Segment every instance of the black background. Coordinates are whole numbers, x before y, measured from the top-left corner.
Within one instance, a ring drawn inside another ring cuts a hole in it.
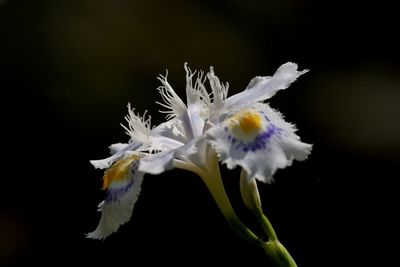
[[[0,65],[2,156],[0,193],[0,266],[46,264],[130,265],[135,266],[151,265],[237,264],[270,266],[270,262],[258,249],[246,244],[234,235],[199,178],[193,174],[176,170],[157,176],[147,176],[131,221],[105,241],[87,240],[83,235],[94,229],[100,219],[95,207],[105,195],[100,189],[102,173],[91,166],[88,160],[106,157],[110,143],[126,142],[128,138],[121,126],[128,101],[141,113],[149,109],[155,125],[163,120],[154,102],[161,100],[155,89],[159,86],[156,76],[168,67],[170,83],[183,98],[184,92],[183,62],[188,61],[191,68],[207,70],[212,64],[221,80],[230,82],[230,95],[243,89],[255,75],[272,75],[276,68],[287,61],[292,61],[311,71],[270,100],[270,104],[285,114],[287,120],[296,124],[303,141],[315,144],[308,161],[294,163],[292,167],[278,171],[272,185],[259,184],[264,209],[280,237],[300,266],[361,266],[367,262],[382,266],[395,264],[395,237],[397,229],[394,217],[398,210],[395,182],[398,175],[400,136],[398,25],[396,10],[383,1],[373,3],[348,1],[163,1],[45,1],[11,0],[0,2]],[[224,181],[233,204],[244,221],[256,229],[256,224],[241,202],[238,190],[238,170],[224,171]]]

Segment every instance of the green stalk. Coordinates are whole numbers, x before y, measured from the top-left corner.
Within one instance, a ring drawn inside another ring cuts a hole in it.
[[[274,260],[277,266],[284,267],[297,267],[297,265],[285,247],[280,243],[272,226],[267,217],[263,214],[260,201],[258,195],[252,194],[248,195],[254,187],[249,191],[245,188],[245,196],[252,196],[244,198],[246,206],[251,207],[261,225],[263,230],[269,238],[269,242],[264,242],[256,235],[244,224],[240,220],[236,214],[230,202],[224,187],[220,173],[218,161],[216,155],[212,155],[208,160],[209,165],[207,169],[201,168],[194,164],[178,160],[174,161],[175,167],[191,171],[199,175],[205,183],[215,202],[233,230],[239,237],[248,242],[260,246],[268,256]],[[257,193],[258,194],[258,189],[255,187]]]
[[[175,167],[191,171],[199,175],[205,183],[208,189],[216,203],[223,215],[226,219],[231,227],[238,236],[247,242],[259,244],[263,240],[261,240],[250,230],[240,220],[236,214],[230,202],[224,187],[220,173],[218,162],[217,158],[213,159],[209,158],[210,164],[209,169],[202,169],[195,165],[185,162],[177,160],[174,161]]]
[[[262,244],[261,246],[264,250],[275,262],[277,266],[284,267],[297,267],[296,263],[290,254],[287,250],[279,241],[280,240],[277,240],[273,241],[269,241]]]
[[[274,259],[278,266],[285,267],[297,267],[297,265],[292,257],[284,246],[280,242],[272,225],[268,219],[263,212],[256,181],[253,179],[248,179],[246,171],[242,170],[240,178],[240,186],[242,198],[246,206],[253,212],[261,226],[263,230],[268,237],[268,242],[264,242],[260,244],[260,245],[269,256]]]

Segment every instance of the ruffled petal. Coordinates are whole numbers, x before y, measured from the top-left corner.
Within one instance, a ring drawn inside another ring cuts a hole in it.
[[[301,142],[299,137],[295,134],[295,130],[294,126],[284,121],[279,114],[275,112],[265,104],[258,104],[228,115],[226,119],[219,125],[213,127],[206,133],[211,140],[211,144],[219,155],[221,161],[227,164],[228,168],[232,169],[238,165],[242,166],[248,174],[249,179],[256,178],[261,181],[269,183],[273,180],[272,176],[278,168],[284,168],[292,163],[293,159],[304,160],[311,151],[311,145]]]
[[[279,90],[285,89],[301,75],[309,71],[308,70],[297,71],[297,64],[289,62],[280,66],[272,77],[267,76],[263,77],[256,77],[252,79],[247,87],[244,91],[230,97],[226,99],[224,108],[229,109],[235,107],[239,107],[251,104],[256,102],[263,101],[271,97]]]
[[[143,180],[143,173],[138,170],[138,165],[139,159],[135,154],[114,164],[113,167],[106,171],[103,183],[103,187],[106,191],[105,200],[99,204],[99,210],[102,213],[100,221],[96,229],[92,232],[87,234],[87,238],[99,239],[103,239],[119,229],[119,227],[130,220],[134,206],[138,198],[141,188],[141,184]]]

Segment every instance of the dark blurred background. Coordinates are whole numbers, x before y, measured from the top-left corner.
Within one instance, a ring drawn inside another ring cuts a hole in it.
[[[284,113],[288,121],[296,123],[303,141],[315,144],[313,152],[307,161],[294,163],[292,167],[277,172],[275,184],[259,186],[264,208],[279,236],[300,266],[359,266],[372,262],[379,266],[394,265],[396,224],[394,218],[398,210],[395,182],[400,161],[400,105],[399,24],[396,9],[383,1],[374,2],[293,0],[260,1],[162,0],[132,1],[57,0],[53,1],[3,0],[0,5],[0,75],[3,160],[0,189],[0,266],[43,264],[89,264],[98,266],[126,264],[134,266],[153,265],[236,264],[269,266],[270,262],[259,250],[246,244],[233,234],[199,178],[190,173],[176,170],[157,176],[147,176],[131,221],[104,242],[85,239],[83,234],[95,229],[100,215],[95,208],[105,194],[100,190],[102,173],[91,166],[89,160],[107,157],[109,144],[129,140],[120,126],[127,111],[126,106],[130,101],[140,114],[149,109],[155,125],[163,120],[154,102],[159,100],[157,75],[169,69],[169,81],[183,98],[185,81],[183,64],[186,60],[193,69],[207,70],[212,64],[221,80],[230,82],[230,94],[243,90],[251,78],[257,75],[272,75],[276,68],[288,61],[297,62],[300,69],[309,68],[310,72],[270,100],[270,105]],[[256,224],[241,202],[238,190],[238,171],[224,171],[224,180],[233,204],[244,221],[257,230]]]

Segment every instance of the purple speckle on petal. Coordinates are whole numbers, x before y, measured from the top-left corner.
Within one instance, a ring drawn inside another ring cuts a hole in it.
[[[118,188],[109,188],[106,193],[105,198],[105,202],[108,203],[117,201],[121,196],[125,195],[134,184],[134,180],[132,178],[132,180],[122,187]]]
[[[250,151],[255,152],[262,149],[267,149],[268,147],[267,146],[270,140],[273,136],[280,135],[283,130],[273,124],[270,124],[266,130],[266,131],[259,135],[255,137],[253,141],[246,143],[242,141],[239,142],[235,147],[236,149],[240,149],[244,152],[246,152]],[[235,143],[236,139],[232,137],[228,137],[228,139],[232,144]]]

